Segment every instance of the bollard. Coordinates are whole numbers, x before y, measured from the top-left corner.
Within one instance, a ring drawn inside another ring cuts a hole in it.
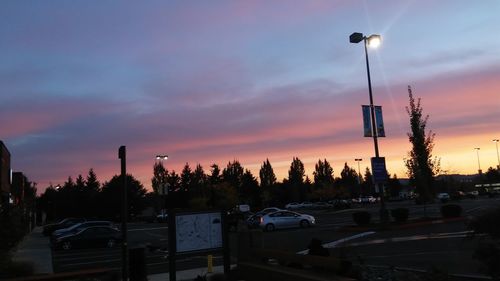
[[[142,246],[141,248],[133,248],[129,250],[129,273],[130,281],[147,281],[147,272],[146,265],[145,250]]]
[[[211,255],[207,255],[207,273],[213,273],[213,256]]]

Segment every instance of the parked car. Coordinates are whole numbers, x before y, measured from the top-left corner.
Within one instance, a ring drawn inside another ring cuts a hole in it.
[[[304,202],[300,203],[300,208],[313,208],[314,206],[315,205],[311,202],[305,201],[307,202]]]
[[[160,214],[156,215],[156,222],[167,222],[168,220],[168,213],[162,213],[164,214]]]
[[[333,205],[329,203],[325,202],[316,202],[314,203],[313,204],[313,208],[316,209],[325,209],[333,207]]]
[[[437,199],[441,201],[441,202],[445,202],[449,200],[450,199],[450,195],[447,193],[438,193],[437,195]]]
[[[54,231],[51,236],[51,242],[55,241],[56,238],[70,234],[74,234],[77,233],[86,228],[94,226],[107,226],[117,228],[113,222],[109,221],[85,221],[87,222],[78,223],[70,227]]]
[[[73,233],[56,238],[52,245],[55,250],[68,250],[76,248],[93,248],[106,247],[110,248],[114,247],[122,241],[122,236],[121,231],[117,229],[112,227],[104,226],[94,226],[83,229],[77,233]]]
[[[56,223],[52,224],[45,225],[43,229],[43,235],[48,236],[50,236],[54,231],[70,227],[73,225],[86,221],[85,219],[81,218],[66,218]]]
[[[266,231],[272,231],[276,229],[289,228],[296,228],[300,227],[304,228],[309,227],[315,225],[316,222],[314,217],[310,215],[297,213],[297,212],[283,210],[260,216],[258,222],[258,226]]]
[[[287,209],[297,209],[302,207],[302,204],[296,202],[292,202],[285,205],[286,210]]]

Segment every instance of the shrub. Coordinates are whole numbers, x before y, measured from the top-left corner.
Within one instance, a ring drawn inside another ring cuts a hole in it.
[[[407,208],[398,208],[391,210],[391,215],[394,219],[395,221],[399,223],[406,222],[409,216],[409,209]]]
[[[441,213],[444,218],[460,217],[462,212],[462,208],[460,205],[454,204],[446,204],[448,205],[443,205],[441,208]]]
[[[358,225],[365,225],[369,224],[371,219],[371,215],[369,212],[365,211],[357,211],[359,212],[354,212],[352,215],[354,222]]]
[[[483,233],[488,234],[495,238],[500,238],[500,224],[498,223],[500,220],[500,208],[496,208],[488,212],[477,217],[469,223],[469,228],[472,229],[476,234]]]

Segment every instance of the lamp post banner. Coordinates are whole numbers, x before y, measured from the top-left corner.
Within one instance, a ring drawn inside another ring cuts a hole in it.
[[[363,121],[364,133],[364,137],[372,137],[371,119],[370,110],[370,106],[366,105],[362,105]]]
[[[382,107],[380,106],[374,106],[375,114],[375,118],[377,130],[377,136],[380,137],[385,137],[385,132],[383,120],[382,111]]]

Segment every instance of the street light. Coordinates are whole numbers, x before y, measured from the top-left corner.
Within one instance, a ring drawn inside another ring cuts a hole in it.
[[[160,160],[160,163],[162,160],[166,160],[168,159],[168,155],[157,155],[156,158],[156,160]]]
[[[481,167],[480,167],[479,152],[480,148],[476,147],[477,148],[473,148],[475,149],[477,153],[478,167],[478,172],[480,176],[482,173]]]
[[[360,162],[364,159],[358,158],[355,159],[355,160],[358,164],[358,183],[361,184],[361,179],[360,166]]]
[[[375,113],[373,99],[371,80],[367,47],[373,48],[377,48],[381,43],[381,36],[376,34],[371,35],[367,37],[361,33],[355,32],[350,35],[349,38],[350,43],[360,43],[362,40],[364,43],[365,56],[367,73],[368,85],[369,92],[370,108],[371,122],[373,142],[374,142],[375,158],[379,159],[379,153],[377,135],[376,125],[375,120]],[[381,194],[380,199],[381,206],[380,207],[380,220],[383,222],[387,222],[389,218],[388,216],[388,212],[385,206],[384,193],[384,188],[382,183],[378,183],[378,189]]]
[[[498,162],[497,169],[498,170],[500,170],[500,158],[499,154],[498,143],[500,140],[498,139],[493,139],[493,143],[494,141],[496,145],[497,157]]]

